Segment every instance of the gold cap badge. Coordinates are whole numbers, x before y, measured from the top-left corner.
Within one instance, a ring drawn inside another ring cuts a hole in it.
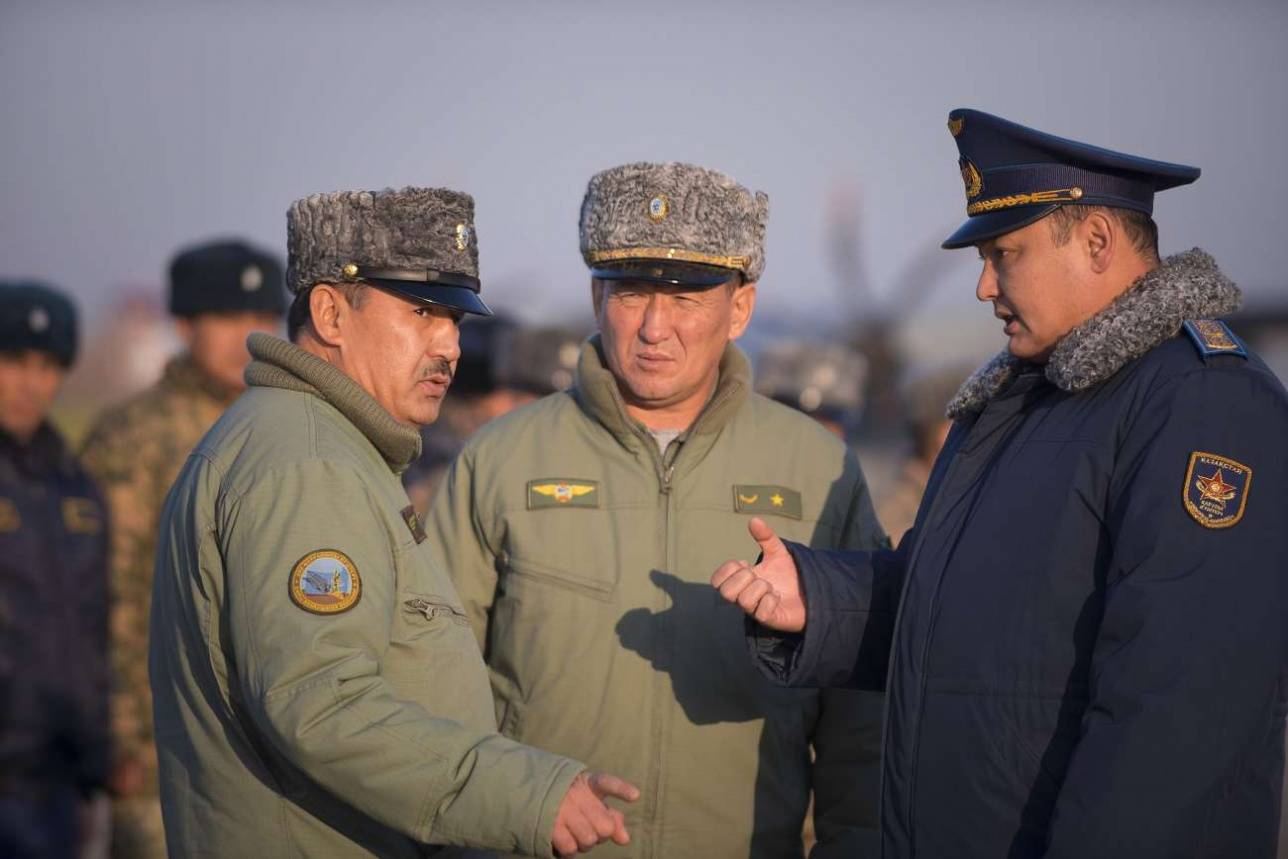
[[[666,195],[659,194],[650,200],[648,206],[648,215],[654,222],[660,222],[668,217],[670,209],[670,202]]]
[[[458,251],[463,251],[468,248],[470,243],[472,232],[469,226],[464,223],[458,223],[455,228],[455,237],[456,247]]]
[[[969,159],[962,158],[960,162],[961,175],[965,186],[966,194],[968,199],[972,199],[981,193],[983,186],[983,181],[982,176],[979,171]]]

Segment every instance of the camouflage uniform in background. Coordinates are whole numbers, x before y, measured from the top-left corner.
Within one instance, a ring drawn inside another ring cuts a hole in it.
[[[110,583],[111,730],[115,763],[136,761],[141,781],[136,793],[115,802],[114,837],[120,855],[135,857],[166,856],[159,804],[151,696],[148,677],[148,628],[158,524],[163,501],[192,448],[239,393],[214,381],[187,354],[171,359],[159,383],[101,416],[87,437],[81,459],[101,488],[112,517]]]

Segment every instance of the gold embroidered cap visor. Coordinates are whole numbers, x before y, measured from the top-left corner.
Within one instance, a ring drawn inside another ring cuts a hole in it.
[[[947,249],[967,247],[1021,228],[1043,218],[1061,205],[1093,205],[1130,209],[1152,215],[1153,199],[1156,192],[1194,182],[1200,174],[1199,168],[1135,156],[1047,134],[980,111],[959,108],[949,114],[949,129],[959,150],[959,167],[966,194],[968,219],[941,246]]]
[[[408,269],[382,268],[351,263],[345,265],[342,270],[347,281],[361,281],[417,301],[450,308],[474,315],[490,316],[494,313],[479,295],[481,285],[479,279],[466,274],[426,269]]]
[[[594,264],[590,271],[593,278],[614,281],[637,281],[700,288],[709,288],[726,283],[741,272],[736,265],[718,265],[672,258],[633,258],[631,259],[609,260]],[[736,261],[741,258],[728,257],[724,260]]]

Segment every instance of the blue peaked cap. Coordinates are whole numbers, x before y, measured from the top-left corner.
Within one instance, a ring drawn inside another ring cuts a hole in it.
[[[1200,168],[1133,156],[1051,135],[981,111],[958,108],[949,113],[948,127],[959,149],[959,164],[966,192],[968,218],[941,246],[948,249],[965,247],[1025,227],[1065,204],[1110,206],[1152,214],[1154,193],[1195,181],[1200,176]]]

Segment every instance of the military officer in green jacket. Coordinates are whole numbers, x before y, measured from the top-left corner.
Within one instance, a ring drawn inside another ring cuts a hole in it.
[[[642,800],[625,811],[633,842],[604,854],[655,859],[803,856],[802,830],[812,787],[815,793],[816,857],[874,855],[880,701],[874,697],[773,688],[757,676],[743,651],[743,618],[708,586],[709,572],[728,552],[745,551],[747,520],[762,517],[817,547],[874,546],[884,542],[859,465],[845,445],[808,417],[754,393],[747,358],[733,343],[750,323],[763,263],[768,201],[712,169],[674,164],[625,164],[591,179],[581,211],[581,239],[599,331],[582,349],[574,385],[483,427],[458,456],[430,511],[428,544],[453,581],[487,658],[502,732],[620,774],[642,786]]]
[[[577,760],[522,745],[497,734],[485,667],[453,584],[433,558],[397,475],[419,453],[419,427],[434,420],[459,354],[457,328],[462,313],[489,314],[480,298],[472,198],[452,190],[411,189],[317,195],[295,202],[288,213],[289,285],[296,296],[287,321],[292,342],[252,334],[248,391],[219,420],[192,453],[164,505],[153,600],[150,662],[164,819],[171,856],[414,857],[443,852],[427,845],[456,845],[543,856],[578,852],[605,840],[628,841],[620,813],[604,804],[605,797],[635,798],[636,788],[611,776],[588,773]]]

